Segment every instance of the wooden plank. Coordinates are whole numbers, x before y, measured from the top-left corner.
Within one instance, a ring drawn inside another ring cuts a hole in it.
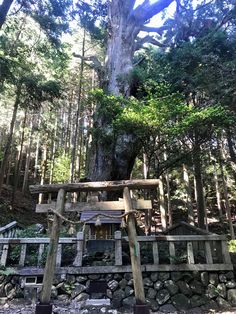
[[[158,265],[141,265],[142,272],[146,272],[181,271],[226,271],[233,270],[233,264],[189,264],[167,265],[160,264]],[[91,274],[122,273],[131,273],[132,269],[130,265],[126,266],[99,266],[77,267],[61,267],[56,269],[55,274],[71,274],[75,275],[86,274]],[[44,268],[32,267],[23,267],[25,268],[14,269],[16,275],[26,276],[27,275],[40,275],[44,274]]]
[[[188,264],[194,264],[195,261],[194,260],[193,246],[192,242],[187,242],[187,254]]]
[[[156,242],[153,242],[153,260],[154,264],[159,264],[159,255],[158,246],[158,242],[154,241]]]
[[[7,244],[3,245],[1,258],[0,263],[1,266],[6,266],[6,263],[8,254],[9,246],[10,245]]]
[[[0,233],[4,233],[4,232],[17,226],[18,223],[15,221],[12,222],[2,227],[0,227]]]
[[[205,241],[205,252],[206,260],[207,264],[213,264],[212,252],[211,251],[211,246],[209,241]]]
[[[20,266],[24,266],[25,263],[26,253],[27,248],[27,244],[22,244],[21,247],[20,257],[19,264]]]
[[[115,240],[115,265],[118,266],[122,265],[122,243],[121,238],[122,240],[121,231],[116,231],[115,234],[115,238],[114,236]]]
[[[143,281],[142,276],[141,266],[140,251],[139,244],[137,240],[135,218],[134,214],[130,214],[127,218],[127,229],[129,241],[130,253],[131,262],[132,270],[134,285],[136,304],[145,304],[146,300],[145,298]],[[130,195],[129,187],[125,187],[123,191],[123,196],[125,208],[125,213],[129,213],[132,209],[132,203]]]
[[[50,302],[51,294],[51,290],[53,282],[55,272],[56,260],[58,245],[60,228],[61,224],[61,220],[58,216],[54,215],[53,223],[50,238],[49,248],[46,262],[44,275],[43,280],[42,291],[40,297],[40,302],[43,304],[49,304]],[[63,214],[64,209],[65,197],[65,191],[61,188],[58,193],[56,211],[57,209],[58,213]]]
[[[49,244],[50,240],[50,238],[0,238],[0,244],[38,244]],[[60,238],[59,241],[60,244],[72,244],[76,243],[77,239],[78,238]]]
[[[40,266],[42,258],[42,257],[44,250],[45,245],[41,243],[39,246],[38,256],[37,261],[37,265]]]
[[[66,203],[65,206],[65,211],[68,212],[73,212],[75,211],[80,212],[86,210],[124,210],[124,203],[120,201],[108,201],[104,202],[100,202],[90,203],[86,202],[70,203]],[[152,208],[152,204],[150,200],[132,200],[132,204],[134,209],[141,210],[149,209]],[[39,213],[46,213],[52,209],[55,210],[56,203],[54,202],[50,204],[37,204],[36,207],[36,212]]]
[[[58,247],[56,257],[56,267],[60,267],[61,265],[62,251],[62,244],[58,244]]]
[[[123,190],[125,186],[131,189],[140,189],[156,187],[159,183],[159,179],[152,179],[144,180],[130,180],[112,181],[90,182],[79,183],[61,184],[56,184],[36,185],[32,185],[28,188],[32,194],[45,193],[57,192],[61,189],[67,192],[91,191],[100,191]]]
[[[82,266],[83,259],[84,243],[84,239],[85,237],[84,232],[78,232],[77,235],[77,254],[73,263],[74,266]]]
[[[227,241],[223,241],[221,242],[222,250],[222,254],[224,263],[229,264],[231,264],[231,262],[232,264],[231,259],[228,248]]]
[[[169,257],[170,261],[170,264],[174,264],[175,262],[175,256],[176,258],[175,250],[175,246],[174,242],[169,242],[169,249],[170,259]]]
[[[219,241],[226,240],[225,236],[219,235],[166,235],[160,235],[156,236],[139,236],[137,237],[138,241],[143,242],[162,241],[172,241],[176,242],[199,241]],[[127,241],[128,241],[128,237],[123,237],[121,238]]]

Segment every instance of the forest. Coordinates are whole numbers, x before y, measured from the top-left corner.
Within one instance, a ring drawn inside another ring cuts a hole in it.
[[[42,1],[4,0],[0,2],[0,183],[0,221],[2,225],[17,218],[25,225],[41,221],[33,212],[33,201],[28,185],[135,179],[159,179],[159,186],[155,193],[156,211],[160,212],[159,222],[164,230],[178,221],[183,220],[204,229],[227,234],[229,239],[235,240],[236,190],[236,33],[236,4],[234,0],[162,0],[154,1],[96,0],[90,1],[74,0],[46,0]]]

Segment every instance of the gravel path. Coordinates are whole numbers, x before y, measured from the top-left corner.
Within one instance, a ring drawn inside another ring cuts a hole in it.
[[[80,309],[80,303],[72,302],[68,304],[59,303],[55,304],[53,308],[53,313],[62,314],[100,314],[104,313],[111,314],[119,314],[123,313],[128,314],[134,314],[129,311],[119,311],[111,309],[107,311],[105,307],[101,307],[98,309],[92,307],[88,309]],[[35,305],[28,305],[23,303],[17,304],[7,304],[0,306],[0,314],[35,314]],[[236,313],[236,308],[232,308],[232,309],[224,311],[215,311],[211,310],[210,312],[204,312],[199,309],[195,310],[190,310],[186,312],[173,312],[168,314],[202,314],[231,314]],[[168,313],[158,312],[152,312],[152,314],[166,314]]]

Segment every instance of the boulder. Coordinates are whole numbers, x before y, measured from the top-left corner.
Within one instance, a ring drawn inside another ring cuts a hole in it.
[[[192,292],[189,286],[189,284],[184,281],[178,281],[177,284],[182,294],[189,296],[193,295],[192,294]]]
[[[225,274],[220,274],[219,277],[219,281],[222,283],[226,283],[227,282],[227,278]]]
[[[154,289],[157,291],[161,290],[163,286],[163,283],[160,281],[158,281],[154,283]]]
[[[211,299],[216,298],[219,294],[218,289],[213,284],[209,284],[206,291],[206,296]]]
[[[157,295],[157,291],[155,289],[151,288],[149,288],[147,294],[146,293],[147,297],[147,298],[151,299],[155,299],[156,295]]]
[[[233,280],[228,281],[226,284],[225,284],[227,288],[232,289],[236,287],[236,282]]]
[[[76,276],[76,281],[80,283],[83,283],[87,281],[88,279],[88,277],[86,276]]]
[[[171,275],[171,279],[174,281],[180,281],[178,280],[182,279],[183,273],[181,272],[172,272]]]
[[[234,275],[233,271],[230,271],[225,274],[225,275],[227,279],[227,280],[231,280],[234,279]]]
[[[228,302],[223,298],[219,296],[220,297],[217,297],[216,301],[219,307],[223,309],[229,309],[231,308],[231,304]]]
[[[190,302],[192,308],[200,307],[201,306],[207,303],[207,301],[208,301],[206,297],[197,295],[195,295],[191,297]]]
[[[170,277],[170,273],[168,272],[160,272],[159,275],[159,280],[164,282],[165,281],[169,279]]]
[[[57,296],[58,301],[60,301],[64,302],[69,300],[69,298],[67,294],[62,294]]]
[[[136,301],[134,296],[130,296],[128,297],[123,299],[122,304],[123,302],[123,306],[131,308],[132,307],[136,304]]]
[[[115,291],[118,287],[119,285],[118,281],[114,280],[110,280],[112,281],[109,281],[107,285],[108,285],[108,287],[111,291]]]
[[[209,311],[213,312],[218,309],[218,303],[217,305],[216,301],[212,300],[208,300],[206,304],[201,307],[204,311]]]
[[[126,279],[122,279],[119,283],[119,285],[121,289],[125,289],[125,288],[128,284],[127,280]]]
[[[193,294],[197,294],[201,295],[203,294],[205,289],[204,288],[203,284],[199,281],[194,279],[190,284],[190,287],[193,293]]]
[[[236,289],[230,289],[229,291],[228,289],[227,296],[227,300],[234,306],[236,306]]]
[[[165,303],[170,299],[170,295],[167,289],[161,289],[163,290],[159,290],[157,293],[156,297],[156,301],[157,301],[159,305],[163,305]]]
[[[74,298],[82,292],[84,292],[86,290],[86,286],[82,284],[78,283],[75,283],[74,285],[74,289],[73,289],[71,294],[72,298]]]
[[[150,299],[147,298],[146,300],[148,305],[151,309],[151,310],[155,312],[158,311],[159,307],[158,302],[156,300]]]
[[[163,305],[159,308],[160,312],[167,313],[172,313],[172,314],[176,313],[176,308],[171,304],[167,304]]]
[[[143,279],[143,283],[144,287],[153,287],[153,283],[151,279],[147,277]]]
[[[189,298],[185,296],[186,295],[179,293],[181,294],[178,294],[174,295],[171,299],[173,304],[176,308],[178,310],[188,310],[190,307],[190,302]]]
[[[150,280],[151,278],[152,282],[156,282],[158,279],[158,273],[157,272],[155,273],[151,273]]]
[[[207,287],[209,283],[209,276],[208,272],[202,272],[200,278],[201,276],[201,281],[204,287]]]
[[[210,284],[215,285],[213,286],[217,286],[219,282],[219,279],[218,274],[212,273],[209,275],[209,280]]]
[[[168,280],[164,282],[164,286],[169,292],[171,296],[177,293],[179,289],[179,287],[175,284],[173,280]]]
[[[78,302],[84,301],[89,299],[89,294],[88,294],[84,292],[81,293],[74,299]]]
[[[123,278],[121,274],[115,274],[114,277],[115,280],[119,281]],[[126,277],[125,279],[127,280]],[[125,273],[125,275],[126,275],[126,274]]]
[[[224,283],[220,283],[217,285],[217,289],[220,297],[221,296],[222,298],[226,298],[227,292],[227,291],[226,287]]]
[[[123,290],[120,289],[116,290],[113,294],[112,303],[114,308],[118,308],[122,306],[122,301],[125,297],[125,292]]]
[[[128,286],[125,288],[125,296],[127,297],[133,294],[134,294],[134,289],[132,287]]]
[[[133,278],[132,273],[125,273],[124,275],[124,279],[126,279],[128,281],[132,279]],[[115,276],[116,276],[116,275],[115,274]]]

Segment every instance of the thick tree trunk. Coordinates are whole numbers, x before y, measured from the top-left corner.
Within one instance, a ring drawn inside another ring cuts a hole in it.
[[[111,1],[109,8],[109,34],[106,64],[106,75],[105,80],[107,84],[108,92],[116,96],[121,95],[128,97],[130,94],[130,77],[133,66],[132,63],[133,54],[134,54],[135,39],[139,31],[139,27],[136,26],[135,20],[130,19],[129,1]],[[93,138],[92,157],[92,161],[90,165],[89,177],[94,181],[101,180],[110,180],[129,179],[134,163],[136,157],[141,147],[137,142],[137,139],[131,134],[129,134],[124,132],[112,138],[110,143],[106,143],[99,138]],[[103,138],[109,135],[113,132],[111,123],[104,114],[95,116],[94,127],[103,132]]]
[[[138,46],[136,40],[138,34],[142,28],[152,17],[160,12],[172,3],[174,0],[160,0],[153,2],[145,1],[134,10],[135,0],[110,0],[108,8],[108,43],[104,84],[107,88],[107,92],[116,96],[121,95],[125,97],[130,96],[130,91],[132,78],[133,60],[134,52]],[[90,179],[94,181],[101,180],[110,180],[129,179],[137,155],[141,149],[141,145],[135,135],[124,130],[120,130],[119,134],[114,134],[111,119],[105,114],[97,111],[94,122],[94,128],[100,132],[102,136],[94,136],[92,146],[90,163],[90,167],[88,175]],[[141,40],[142,44],[146,40]],[[109,139],[104,142],[104,138]]]

